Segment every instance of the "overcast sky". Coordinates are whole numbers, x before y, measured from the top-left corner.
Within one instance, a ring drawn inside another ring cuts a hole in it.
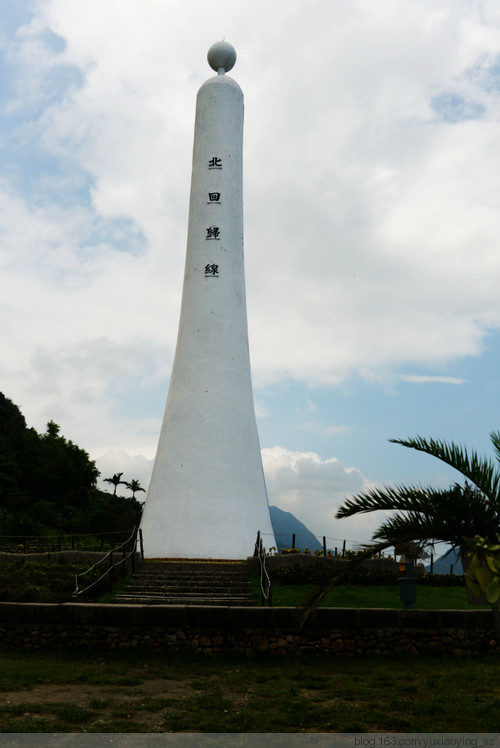
[[[223,37],[235,46],[239,59],[231,73],[245,93],[245,252],[250,343],[256,409],[270,502],[292,512],[315,533],[337,539],[366,540],[378,522],[372,517],[334,521],[335,509],[351,492],[389,481],[447,485],[457,477],[436,460],[388,443],[388,438],[415,435],[443,437],[489,452],[488,432],[499,428],[500,226],[500,5],[492,0],[218,0],[3,0],[0,12],[0,224],[1,390],[20,407],[29,425],[43,431],[47,420],[59,422],[63,434],[87,450],[106,476],[119,471],[148,485],[162,417],[177,334],[185,254],[195,100],[198,88],[212,73],[205,59],[209,45]]]

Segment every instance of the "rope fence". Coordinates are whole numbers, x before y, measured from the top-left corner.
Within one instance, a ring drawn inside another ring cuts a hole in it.
[[[0,536],[0,552],[5,553],[32,554],[37,553],[45,553],[67,551],[74,551],[97,552],[110,550],[129,536],[130,530],[113,532],[84,534],[52,535],[42,536],[19,535],[15,536]]]

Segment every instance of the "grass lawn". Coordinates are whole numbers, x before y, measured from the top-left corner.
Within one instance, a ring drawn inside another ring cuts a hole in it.
[[[391,586],[339,585],[330,592],[322,603],[322,607],[399,608],[404,607],[400,600],[398,585]],[[471,609],[465,587],[460,586],[434,587],[422,585],[417,585],[417,599],[414,608],[427,609]],[[272,584],[272,596],[273,606],[296,606],[301,605],[308,595],[315,589],[314,585],[286,585]],[[257,587],[260,595],[260,588],[257,583]]]
[[[386,658],[311,657],[253,660],[240,658],[175,655],[160,652],[64,653],[9,651],[0,653],[0,732],[255,732],[497,732],[500,706],[500,663],[497,658],[462,660],[415,658]]]

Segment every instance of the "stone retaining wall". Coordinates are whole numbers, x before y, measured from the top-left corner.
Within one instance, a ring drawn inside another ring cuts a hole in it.
[[[311,620],[302,628],[296,623],[296,610],[292,608],[253,608],[185,606],[109,605],[80,603],[44,604],[0,603],[0,647],[53,648],[84,647],[115,649],[120,648],[168,649],[174,651],[199,651],[209,654],[233,652],[249,655],[273,653],[280,654],[347,654],[351,655],[405,653],[413,655],[450,655],[458,657],[481,654],[491,654],[497,651],[491,612],[487,610],[443,611],[326,608],[317,610]]]

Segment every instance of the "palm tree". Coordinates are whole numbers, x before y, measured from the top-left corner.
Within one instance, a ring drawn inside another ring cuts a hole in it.
[[[498,540],[497,532],[500,528],[500,432],[492,432],[490,436],[497,462],[478,456],[476,452],[442,440],[426,439],[418,436],[413,439],[390,439],[391,442],[429,454],[454,468],[465,477],[464,485],[457,483],[447,489],[439,489],[414,485],[374,488],[346,500],[336,513],[338,519],[361,513],[384,510],[396,512],[382,523],[373,535],[372,542],[364,545],[362,553],[341,572],[333,577],[304,603],[300,620],[305,621],[326,594],[353,566],[392,546],[412,541],[420,545],[445,542],[460,550],[463,559],[471,546],[466,540],[479,535],[479,540],[494,547]],[[498,639],[500,643],[500,626],[497,603],[493,608]]]
[[[125,484],[132,492],[132,498],[135,499],[135,493],[139,491],[145,492],[145,489],[141,486],[139,481],[135,479],[134,479]]]
[[[116,496],[117,487],[121,484],[126,485],[128,484],[126,482],[121,480],[121,476],[123,475],[123,471],[119,473],[115,474],[110,478],[105,478],[104,481],[113,484],[114,488],[113,496],[114,495]]]
[[[500,526],[500,432],[492,432],[490,436],[496,457],[496,462],[478,456],[476,452],[444,441],[418,437],[404,440],[394,439],[389,441],[434,456],[460,472],[466,478],[464,485],[456,484],[446,490],[414,485],[376,488],[351,497],[337,511],[336,518],[348,517],[360,513],[383,510],[396,510],[395,514],[382,523],[373,536],[373,543],[365,547],[380,550],[398,543],[412,540],[418,543],[446,542],[459,549],[463,557],[467,547],[465,540],[477,534],[487,539],[496,540],[496,533]]]

